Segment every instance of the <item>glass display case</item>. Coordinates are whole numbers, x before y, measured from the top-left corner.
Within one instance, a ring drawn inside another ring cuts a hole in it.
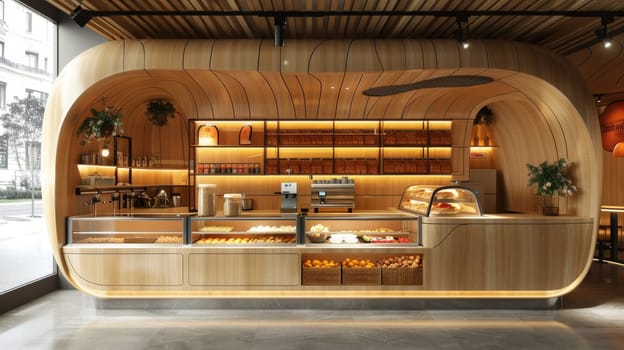
[[[243,245],[247,246],[252,245],[296,245],[297,241],[297,216],[293,215],[287,216],[261,217],[248,216],[228,217],[191,217],[190,221],[191,243],[199,245]]]
[[[186,216],[173,216],[169,217],[153,216],[148,217],[130,216],[101,216],[97,217],[89,216],[76,216],[67,218],[67,231],[68,235],[67,240],[68,244],[87,244],[100,243],[120,244],[141,243],[168,244],[175,244],[180,245],[184,243],[184,237]]]
[[[408,187],[403,193],[398,209],[425,216],[440,216],[447,215],[478,216],[482,216],[482,210],[476,193],[471,189],[466,187],[454,185],[448,186],[413,185]]]
[[[305,244],[333,244],[337,245],[354,244],[386,245],[409,244],[420,244],[418,216],[402,215],[361,215],[357,214],[345,215],[333,215],[329,214],[317,215],[310,214],[305,219]]]

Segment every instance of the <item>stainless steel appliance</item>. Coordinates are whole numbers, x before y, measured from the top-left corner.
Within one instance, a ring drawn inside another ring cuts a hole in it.
[[[280,190],[281,197],[280,212],[285,213],[297,213],[297,182],[282,182]]]
[[[312,181],[311,190],[311,206],[315,212],[319,212],[319,208],[345,208],[351,213],[355,205],[354,198],[355,181],[344,176],[342,178],[326,179],[317,179]]]

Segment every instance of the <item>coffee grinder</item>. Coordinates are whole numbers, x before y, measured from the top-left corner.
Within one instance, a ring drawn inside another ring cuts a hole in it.
[[[281,189],[280,194],[281,194],[281,198],[280,213],[297,213],[297,182],[282,182],[281,185]]]

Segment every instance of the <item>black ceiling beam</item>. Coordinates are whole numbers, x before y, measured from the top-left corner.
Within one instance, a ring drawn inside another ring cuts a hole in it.
[[[162,11],[143,10],[135,11],[94,11],[81,9],[93,17],[130,16],[245,16],[274,17],[277,15],[282,15],[288,17],[319,17],[332,16],[336,17],[363,16],[418,16],[441,17],[450,17],[465,16],[469,17],[478,16],[547,16],[576,17],[601,17],[605,16],[624,17],[624,11],[612,11],[608,10],[600,11],[577,11],[559,10],[537,11],[528,10],[508,11],[485,10],[471,11],[450,11],[446,10],[442,11],[224,11],[210,10],[176,11],[172,10]]]

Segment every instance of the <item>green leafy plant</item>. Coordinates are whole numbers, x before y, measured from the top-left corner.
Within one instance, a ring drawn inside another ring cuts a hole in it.
[[[175,112],[176,110],[172,103],[165,99],[155,99],[148,102],[147,107],[145,114],[150,122],[159,127],[167,125],[169,119],[175,118]]]
[[[476,125],[489,125],[492,123],[493,119],[493,114],[490,108],[486,106],[483,106],[478,112],[474,120],[473,124]]]
[[[529,172],[529,179],[528,186],[537,185],[537,195],[546,195],[553,196],[557,194],[561,196],[568,196],[577,191],[577,187],[573,185],[571,180],[566,175],[567,169],[572,165],[562,158],[550,164],[546,161],[543,162],[536,166],[529,163],[525,164]]]
[[[83,120],[83,121],[79,127],[77,134],[82,136],[81,144],[86,144],[92,141],[123,134],[123,123],[121,119],[122,116],[120,108],[115,108],[108,106],[102,110],[98,110],[94,108],[90,108],[91,115]]]

